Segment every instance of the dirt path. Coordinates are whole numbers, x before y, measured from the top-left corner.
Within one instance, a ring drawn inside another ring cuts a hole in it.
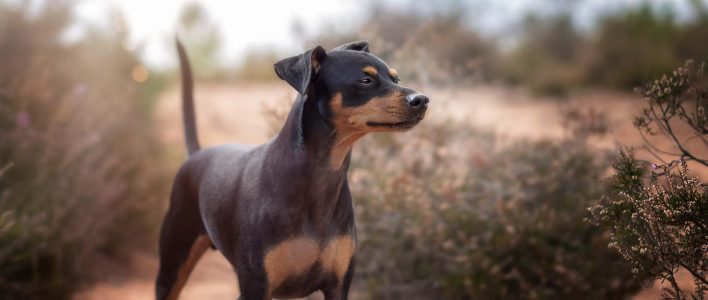
[[[104,267],[109,272],[117,272],[101,277],[107,277],[104,281],[76,295],[74,300],[143,300],[154,299],[154,277],[157,271],[158,263],[154,253],[136,253],[132,258],[129,266],[121,265],[111,262],[106,262]],[[202,258],[190,278],[181,295],[181,299],[188,300],[211,299],[235,299],[238,295],[238,290],[236,278],[227,261],[217,251],[208,251]]]
[[[491,87],[480,87],[463,90],[434,90],[428,93],[432,100],[428,119],[445,119],[451,116],[461,122],[492,130],[501,136],[512,138],[529,138],[558,137],[563,134],[559,102],[551,99],[532,99],[524,93]],[[286,84],[267,84],[226,86],[197,83],[196,98],[200,140],[204,147],[230,142],[251,143],[264,143],[270,138],[267,122],[263,115],[264,106],[285,103],[296,95]],[[105,300],[131,300],[154,299],[153,281],[157,268],[157,259],[153,253],[137,253],[129,266],[106,263],[105,272],[111,272],[107,279],[74,296],[76,300],[90,299]],[[613,148],[618,140],[624,144],[639,145],[641,141],[632,126],[629,116],[635,114],[641,105],[633,95],[594,92],[573,97],[568,103],[607,112],[612,130],[610,137],[597,141],[596,145],[605,148]],[[235,276],[226,260],[217,251],[208,251],[196,267],[182,294],[181,299],[235,299],[238,294]],[[157,111],[158,128],[164,141],[175,151],[174,156],[179,160],[184,156],[179,96],[177,88],[173,87],[167,91],[160,101]],[[656,286],[640,294],[634,299],[657,299],[659,294]],[[353,299],[362,299],[360,291],[354,291]],[[317,294],[309,299],[322,299]]]

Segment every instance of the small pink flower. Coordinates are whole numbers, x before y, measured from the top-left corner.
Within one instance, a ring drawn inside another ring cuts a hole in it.
[[[79,96],[81,96],[85,94],[87,90],[87,88],[86,84],[81,83],[76,85],[75,84],[73,91],[74,95]]]
[[[19,111],[16,115],[16,124],[21,128],[26,128],[30,126],[31,120],[29,113],[25,111]]]

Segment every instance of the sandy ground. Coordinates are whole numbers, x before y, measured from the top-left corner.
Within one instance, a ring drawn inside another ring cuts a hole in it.
[[[627,116],[636,113],[639,102],[635,95],[603,92],[594,92],[573,96],[570,101],[559,101],[555,99],[531,97],[522,92],[493,87],[478,87],[466,89],[433,89],[428,92],[432,102],[426,118],[446,119],[450,117],[473,126],[492,130],[499,135],[514,138],[560,137],[563,133],[560,110],[563,106],[576,104],[592,108],[599,112],[607,112],[613,128],[623,130],[616,135],[627,136],[626,129],[634,131]],[[195,93],[200,139],[204,146],[233,142],[246,143],[264,143],[270,138],[266,119],[263,115],[265,107],[276,105],[282,106],[295,97],[295,93],[287,84],[275,84],[227,85],[213,85],[197,86]],[[179,91],[176,87],[168,90],[162,98],[158,111],[158,123],[163,137],[168,144],[179,147],[183,144]]]
[[[641,141],[632,126],[630,116],[637,113],[642,104],[635,95],[599,92],[583,93],[572,97],[567,101],[558,101],[553,99],[533,98],[522,92],[492,87],[474,87],[463,89],[430,90],[431,105],[427,118],[445,119],[451,116],[459,122],[491,130],[502,136],[510,138],[529,138],[558,137],[563,135],[560,109],[561,105],[578,105],[607,113],[611,129],[610,137],[596,141],[596,147],[613,148],[619,140],[626,145],[640,145]],[[230,142],[249,143],[263,143],[270,139],[268,125],[263,114],[266,105],[288,105],[288,100],[296,95],[288,85],[279,83],[248,85],[213,85],[197,83],[196,98],[199,134],[203,147]],[[137,253],[129,265],[107,263],[106,272],[112,272],[105,281],[98,283],[75,295],[75,300],[92,299],[105,300],[124,299],[129,300],[152,299],[154,294],[153,282],[157,267],[157,259],[153,253]],[[238,294],[236,279],[227,261],[217,251],[208,251],[196,267],[182,294],[181,299],[235,299]],[[179,94],[177,87],[173,87],[164,94],[157,110],[158,126],[164,141],[177,151],[175,155],[184,155]],[[658,283],[634,297],[636,299],[659,299]],[[355,292],[352,299],[361,299],[360,294]],[[307,299],[322,299],[318,294]]]

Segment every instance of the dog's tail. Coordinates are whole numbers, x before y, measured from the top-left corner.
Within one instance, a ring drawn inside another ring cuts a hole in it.
[[[182,80],[182,100],[183,120],[185,140],[189,156],[190,156],[199,151],[200,147],[196,125],[196,120],[193,96],[193,82],[189,60],[185,50],[178,38],[175,38],[176,47],[178,52],[180,64]]]

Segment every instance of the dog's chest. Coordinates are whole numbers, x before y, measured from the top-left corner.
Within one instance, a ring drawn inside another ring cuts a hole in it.
[[[279,288],[283,283],[289,279],[304,276],[310,272],[318,265],[321,275],[325,275],[330,274],[336,276],[337,280],[341,282],[347,271],[355,249],[355,242],[351,235],[343,235],[333,239],[322,245],[311,239],[303,237],[289,239],[273,247],[266,252],[264,261],[269,285],[271,292]]]

